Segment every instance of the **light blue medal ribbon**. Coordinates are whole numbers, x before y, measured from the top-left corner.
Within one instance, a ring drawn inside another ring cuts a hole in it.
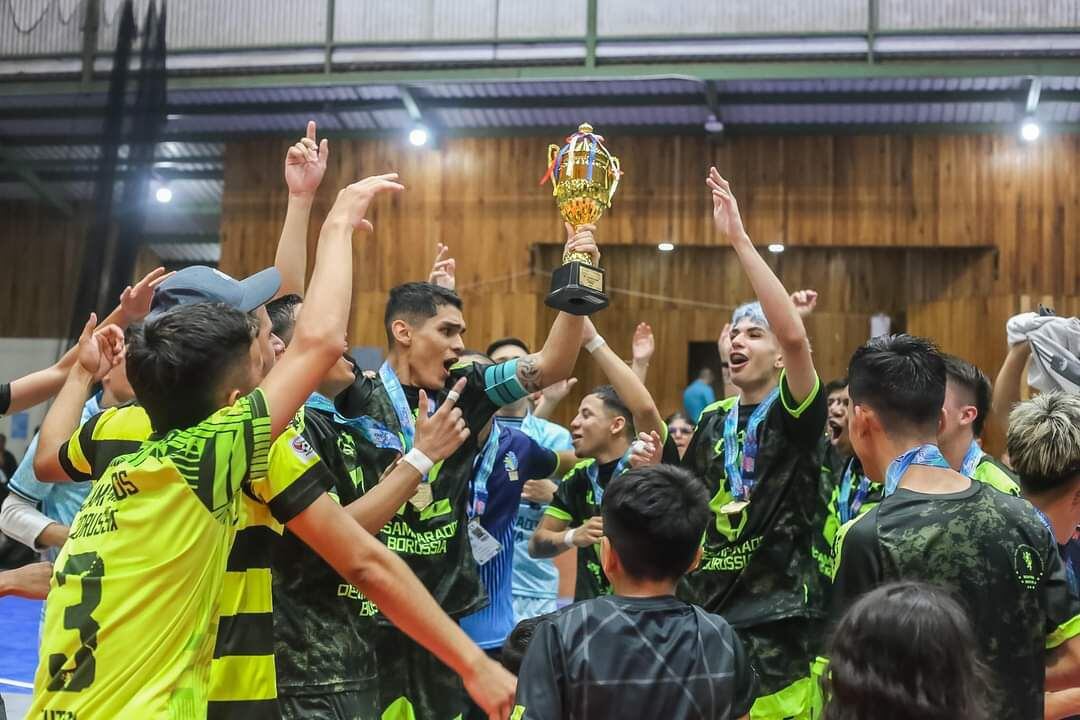
[[[853,499],[851,498],[854,478],[854,457],[848,461],[843,474],[839,490],[838,507],[841,523],[846,523],[856,516],[869,495],[870,481],[864,474],[860,476],[860,480]]]
[[[894,460],[886,470],[884,497],[888,497],[895,492],[903,476],[912,465],[919,465],[947,469],[951,469],[948,463],[942,455],[938,447],[932,444],[925,444],[908,451]]]
[[[747,501],[756,479],[756,459],[759,445],[758,430],[780,393],[777,386],[755,409],[747,422],[741,456],[738,439],[739,401],[735,402],[725,418],[724,427],[724,464],[732,496],[738,501]]]
[[[1066,577],[1071,593],[1074,595],[1080,594],[1080,578],[1078,578],[1076,569],[1067,553],[1062,553],[1062,559],[1066,573]],[[1054,539],[1055,545],[1057,545],[1057,540],[1051,523],[1048,517],[1040,509],[1033,506],[1036,514],[1039,519],[1049,532]],[[1066,546],[1058,546],[1063,548]]]
[[[586,473],[592,487],[594,500],[595,504],[599,507],[602,503],[604,489],[599,482],[599,462],[594,462],[586,467]],[[632,447],[620,458],[613,471],[609,482],[619,476],[628,469],[630,462],[630,458],[632,451]]]
[[[976,441],[972,440],[971,444],[966,453],[961,464],[960,473],[969,478],[974,479],[974,474],[984,454]]]
[[[415,420],[401,384],[394,370],[387,361],[380,367],[379,376],[391,402],[398,420],[401,431],[399,438],[400,444],[399,452],[404,453],[412,449],[415,438]],[[429,406],[426,410],[430,416],[433,409],[434,402],[429,398]],[[426,474],[421,481],[428,483],[428,478]]]
[[[489,434],[482,451],[474,463],[473,484],[473,500],[468,509],[470,519],[478,518],[484,514],[488,497],[488,480],[493,470],[497,458],[499,442],[499,437],[501,433],[498,423],[493,421]]]

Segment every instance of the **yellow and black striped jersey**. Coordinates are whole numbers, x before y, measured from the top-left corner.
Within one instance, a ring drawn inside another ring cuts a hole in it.
[[[263,506],[281,523],[304,508],[322,492],[298,478],[277,478],[267,471],[271,448],[266,398],[257,390],[199,424],[138,445],[137,435],[149,436],[149,423],[140,407],[113,408],[88,421],[60,452],[68,467],[94,479],[91,492],[72,525],[71,537],[60,554],[47,609],[31,717],[76,717],[82,720],[125,717],[205,717],[220,614],[225,601],[223,585],[233,540],[242,523],[251,520],[247,508]]]

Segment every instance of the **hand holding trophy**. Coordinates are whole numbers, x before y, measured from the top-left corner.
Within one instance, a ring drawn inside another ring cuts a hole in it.
[[[549,166],[541,184],[551,179],[556,203],[563,218],[577,229],[584,225],[593,225],[610,206],[621,175],[619,160],[603,145],[603,137],[593,133],[592,125],[583,122],[562,147],[555,145],[549,145]],[[604,273],[601,268],[593,266],[587,253],[567,252],[564,256],[562,265],[553,274],[550,292],[545,301],[548,306],[575,315],[587,315],[603,309],[610,303],[604,291]]]

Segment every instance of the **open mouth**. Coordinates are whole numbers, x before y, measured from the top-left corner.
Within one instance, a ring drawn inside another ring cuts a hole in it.
[[[458,362],[458,358],[451,358],[443,361],[444,372],[446,376],[449,376],[452,367]]]
[[[838,421],[831,418],[828,422],[828,427],[830,434],[830,438],[833,443],[837,442],[842,434],[843,430],[843,425]]]
[[[734,371],[744,368],[749,363],[749,359],[745,354],[738,352],[733,352],[729,359],[729,368]]]

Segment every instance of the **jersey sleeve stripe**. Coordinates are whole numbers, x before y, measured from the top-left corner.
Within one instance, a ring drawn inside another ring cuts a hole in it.
[[[568,522],[572,520],[572,516],[561,509],[553,507],[549,505],[545,510],[544,515]]]
[[[1080,635],[1080,614],[1072,618],[1057,628],[1051,633],[1047,637],[1045,645],[1046,649],[1053,649],[1076,636]]]
[[[784,408],[792,417],[799,418],[813,402],[818,395],[821,389],[820,377],[815,374],[815,383],[813,389],[799,405],[794,407],[794,400],[790,395],[790,389],[787,384],[786,377],[786,371],[782,371],[779,385],[780,389],[780,398]]]
[[[325,492],[324,488],[331,485],[333,481],[330,477],[328,483],[322,479],[330,473],[323,463],[317,463],[309,467],[284,490],[269,501],[268,506],[271,513],[278,522],[286,524],[306,509],[320,497]]]
[[[220,617],[214,652],[214,659],[230,656],[244,656],[273,655],[273,613],[242,613],[236,615]]]
[[[74,465],[70,457],[71,448],[70,440],[64,442],[58,453],[58,459],[61,466],[72,481],[79,482],[86,482],[92,479],[90,474],[79,469]]]

